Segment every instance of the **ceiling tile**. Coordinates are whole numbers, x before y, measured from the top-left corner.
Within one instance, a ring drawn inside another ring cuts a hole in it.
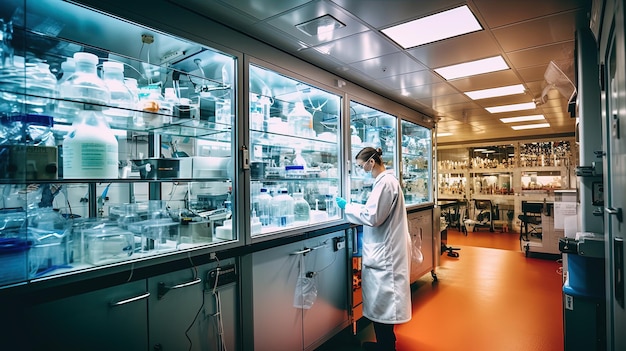
[[[352,63],[351,66],[366,72],[375,79],[379,79],[398,75],[408,73],[425,70],[427,68],[409,56],[402,52],[398,52],[392,54],[374,58],[358,62]]]
[[[547,45],[555,42],[570,41],[575,39],[576,21],[572,12],[558,14],[553,16],[542,17],[535,20],[528,21],[500,28],[493,30],[493,34],[504,51],[509,52],[538,46]]]
[[[558,43],[553,45],[548,45],[536,48],[508,53],[507,56],[514,67],[518,69],[535,66],[543,64],[547,65],[551,61],[573,61],[574,53],[574,41],[562,43]]]
[[[500,54],[500,49],[489,33],[484,31],[480,31],[421,46],[407,50],[408,53],[430,68],[437,68],[454,64],[495,56]]]
[[[368,31],[344,38],[325,44],[320,45],[310,49],[303,50],[303,51],[312,50],[317,50],[326,53],[330,56],[344,63],[348,64],[386,55],[400,51],[398,48],[385,39],[380,35],[374,32]]]
[[[419,86],[407,87],[403,89],[404,92],[409,94],[409,96],[417,100],[426,98],[430,98],[435,96],[448,95],[458,93],[456,90],[446,83],[436,83],[432,84],[423,85]]]
[[[443,80],[436,75],[426,70],[422,70],[424,71],[413,72],[381,79],[376,81],[392,89],[397,90],[405,89],[407,91],[412,91],[407,88],[419,86],[429,85],[435,83],[443,83]]]
[[[494,28],[526,20],[560,12],[567,11],[581,7],[587,1],[583,0],[537,0],[515,1],[489,0],[472,0],[479,13],[486,22],[489,28]]]
[[[226,0],[228,1],[217,0],[227,6],[234,8],[260,20],[263,20],[307,3],[309,0],[272,1],[244,0]],[[207,3],[211,1],[203,1]]]

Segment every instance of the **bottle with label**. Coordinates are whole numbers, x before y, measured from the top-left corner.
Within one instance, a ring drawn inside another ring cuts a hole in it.
[[[296,223],[305,224],[309,222],[310,218],[310,208],[309,204],[303,197],[303,193],[298,192],[293,194],[294,200],[294,220]]]
[[[261,188],[260,193],[258,197],[258,215],[261,222],[262,226],[269,226],[271,223],[271,209],[272,197],[269,193],[267,188]]]
[[[63,143],[63,177],[67,179],[90,178],[118,178],[118,141],[106,122],[104,117],[100,112],[92,110],[80,111],[72,126],[72,130],[65,136]]]
[[[337,216],[337,209],[333,195],[329,194],[325,194],[325,205],[327,217],[330,218]]]
[[[127,118],[132,116],[134,105],[134,98],[130,90],[125,83],[124,78],[124,68],[123,64],[119,62],[108,61],[103,63],[103,78],[111,94],[111,99],[109,104],[113,108],[106,108],[102,111],[106,116]]]

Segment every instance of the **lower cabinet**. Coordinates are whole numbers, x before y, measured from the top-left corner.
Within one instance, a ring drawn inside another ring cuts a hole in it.
[[[24,336],[16,346],[21,350],[88,350],[92,351],[117,350],[237,350],[236,332],[238,323],[236,271],[234,263],[223,261],[217,275],[217,265],[213,263],[135,281],[27,306],[23,308],[21,319]]]
[[[350,324],[348,316],[348,300],[349,284],[345,232],[342,231],[256,252],[251,254],[251,276],[243,279],[251,279],[252,291],[253,345],[247,348],[257,350],[287,351],[304,350],[313,350],[341,330]]]
[[[148,350],[148,300],[149,296],[145,280],[141,280],[38,304],[27,308],[23,317],[26,337],[23,344],[25,350],[90,350],[94,351],[105,350]]]
[[[437,238],[434,234],[433,227],[433,209],[429,209],[420,211],[408,213],[409,231],[412,240],[413,250],[411,269],[411,282],[414,282],[425,274],[430,272],[434,275],[435,262],[434,251],[435,243]],[[422,255],[422,262],[417,262],[415,249],[419,249]]]

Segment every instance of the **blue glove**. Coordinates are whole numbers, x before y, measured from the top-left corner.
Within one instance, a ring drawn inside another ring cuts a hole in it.
[[[339,208],[344,209],[345,209],[347,203],[346,200],[340,197],[336,197],[336,202]]]

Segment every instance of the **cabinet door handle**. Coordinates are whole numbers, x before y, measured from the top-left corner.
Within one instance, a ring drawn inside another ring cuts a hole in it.
[[[146,293],[133,297],[126,299],[113,302],[110,303],[110,307],[115,307],[119,306],[132,302],[147,298],[151,295],[150,292],[146,292]]]
[[[617,220],[620,222],[622,222],[622,209],[620,208],[614,208],[609,207],[605,208],[605,210],[606,213],[611,215],[615,215]]]
[[[615,237],[613,241],[614,259],[614,273],[614,289],[615,299],[622,308],[624,307],[624,262],[623,245],[624,241],[623,238]]]
[[[305,249],[297,251],[290,253],[290,255],[298,255],[302,254],[305,255],[313,250],[310,248],[305,248]]]
[[[171,286],[166,286],[165,283],[161,282],[158,283],[158,287],[157,298],[160,299],[168,292],[171,290],[182,288],[198,284],[202,282],[202,278],[195,278],[193,280]]]

